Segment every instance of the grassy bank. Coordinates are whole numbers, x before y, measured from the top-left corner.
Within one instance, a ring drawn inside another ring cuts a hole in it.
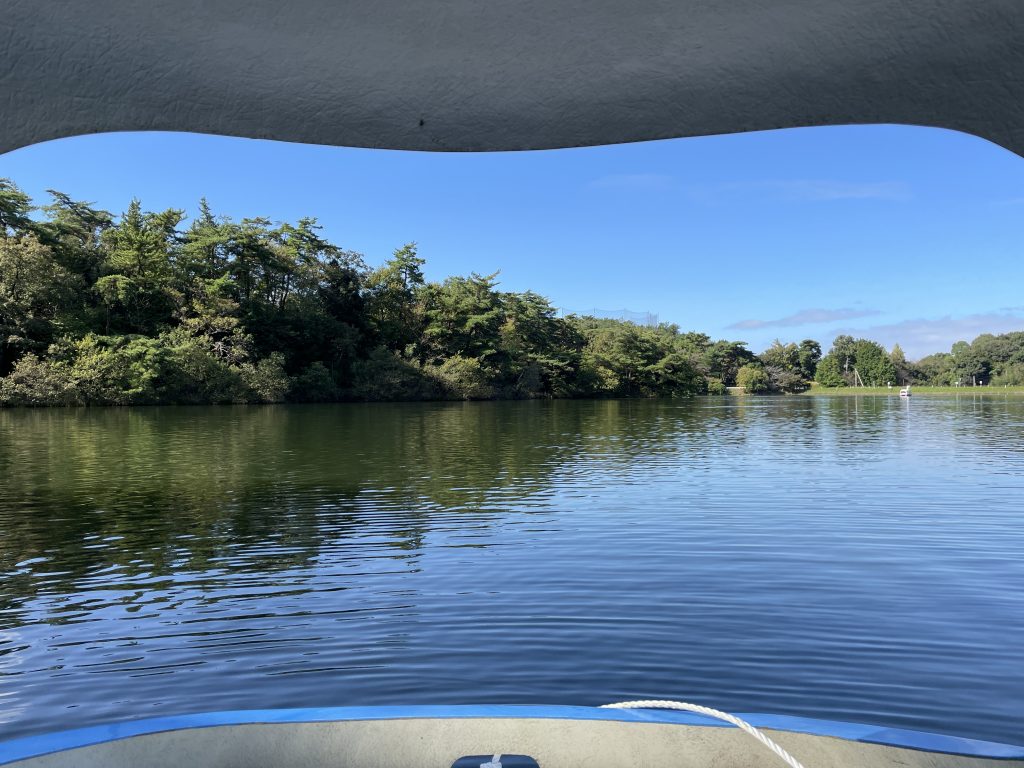
[[[913,396],[947,396],[951,395],[966,396],[993,395],[1005,395],[1024,396],[1024,386],[1011,386],[1005,387],[995,386],[963,387],[941,386],[912,386],[911,391]],[[868,396],[898,396],[899,388],[894,386],[891,390],[885,387],[848,387],[828,388],[813,386],[803,394],[805,396],[847,396],[851,395]]]

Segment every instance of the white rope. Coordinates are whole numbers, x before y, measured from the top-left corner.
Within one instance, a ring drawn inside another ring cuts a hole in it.
[[[804,768],[801,764],[780,746],[758,729],[739,718],[725,712],[694,704],[667,700],[638,700],[602,705],[602,708],[631,709],[668,709],[689,711],[715,718],[731,723],[755,738],[771,750],[792,768]]]

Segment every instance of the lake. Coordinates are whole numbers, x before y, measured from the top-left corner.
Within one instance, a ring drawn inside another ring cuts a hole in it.
[[[964,395],[957,397],[766,397],[644,401],[582,401],[0,411],[0,739],[135,717],[225,709],[412,703],[553,703],[595,705],[630,698],[677,698],[737,712],[772,712],[891,725],[1020,743],[1024,732],[1024,399]]]

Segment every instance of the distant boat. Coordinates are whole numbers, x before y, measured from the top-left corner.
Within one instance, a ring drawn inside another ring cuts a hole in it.
[[[911,397],[911,391],[909,386],[901,388],[899,392],[900,397]]]

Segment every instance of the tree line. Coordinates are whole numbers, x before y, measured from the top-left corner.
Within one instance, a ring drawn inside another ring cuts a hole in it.
[[[722,392],[734,384],[755,392],[797,392],[816,380],[826,387],[845,382],[853,366],[866,381],[978,374],[993,380],[1024,376],[1020,342],[982,341],[912,364],[870,342],[840,337],[824,359],[817,341],[775,345],[757,356],[741,341],[718,340],[668,324],[646,327],[623,321],[572,315],[561,318],[549,300],[533,292],[500,291],[496,274],[449,277],[441,282],[427,281],[415,244],[402,245],[382,266],[370,267],[361,255],[327,242],[314,218],[279,224],[264,218],[233,219],[215,215],[204,199],[191,222],[179,208],[147,213],[135,199],[119,217],[51,189],[51,202],[39,208],[9,180],[0,180],[0,405],[100,405],[458,399],[681,396]]]
[[[973,342],[957,341],[949,352],[932,354],[915,362],[908,361],[898,343],[889,351],[875,341],[844,335],[837,336],[827,354],[822,357],[820,344],[812,340],[786,344],[777,340],[766,350],[738,370],[735,382],[750,392],[760,393],[805,391],[814,383],[825,388],[862,386],[877,387],[910,385],[951,386],[1024,386],[1024,332],[1013,332],[1001,335],[981,334]]]

